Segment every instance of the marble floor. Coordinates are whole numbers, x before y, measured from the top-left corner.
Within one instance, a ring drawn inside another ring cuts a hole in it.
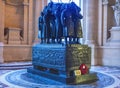
[[[0,88],[120,88],[120,67],[106,66],[92,66],[90,70],[94,72],[97,72],[97,75],[99,79],[98,81],[88,84],[74,85],[66,85],[56,81],[41,77],[37,77],[37,76],[35,77],[39,80],[32,79],[34,78],[29,78],[28,75],[30,74],[28,74],[26,69],[32,66],[31,63],[32,62],[13,62],[15,63],[10,63],[0,64]]]

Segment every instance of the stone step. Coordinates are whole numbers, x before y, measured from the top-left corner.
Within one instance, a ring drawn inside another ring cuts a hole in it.
[[[30,62],[13,62],[11,63],[4,63],[0,64],[0,70],[11,70],[11,69],[13,70],[16,69],[14,70],[19,69],[25,69],[31,67],[32,67],[32,63]]]
[[[31,67],[33,66],[22,66],[18,67],[0,67],[0,70],[13,70],[22,69],[26,69]]]

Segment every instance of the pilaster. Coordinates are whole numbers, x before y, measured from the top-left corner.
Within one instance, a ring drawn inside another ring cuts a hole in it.
[[[108,15],[108,2],[109,4],[108,0],[102,0],[103,8],[103,45],[105,45],[107,41],[107,35],[108,23],[108,17],[107,19]]]
[[[35,0],[34,5],[34,10],[35,8],[34,13],[34,24],[35,22],[34,27],[34,39],[33,37],[34,41],[34,42],[38,42],[39,41],[38,36],[38,19],[40,15],[41,10],[42,12],[43,6],[44,3],[43,2],[45,1],[43,0]],[[42,3],[43,3],[42,5],[41,3]]]
[[[28,30],[28,24],[27,26],[28,22],[28,7],[29,5],[28,0],[24,0],[23,4],[24,8],[24,19],[23,23],[24,21],[23,28],[24,28],[23,39],[22,44],[28,44],[28,32],[27,34]]]
[[[5,5],[5,0],[0,0],[0,42],[4,42],[4,21],[5,11],[4,13]]]
[[[86,39],[85,43],[89,45],[93,45],[91,44],[96,45],[96,41],[95,41],[97,38],[98,24],[98,0],[86,0],[86,37],[85,41]]]
[[[32,43],[33,31],[33,0],[29,0],[29,16],[28,20],[29,18],[28,25],[29,23],[28,27],[29,31],[28,32],[28,44],[31,45]]]

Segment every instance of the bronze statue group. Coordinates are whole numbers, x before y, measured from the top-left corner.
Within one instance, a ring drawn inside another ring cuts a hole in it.
[[[46,7],[45,5],[45,7],[41,13],[40,17],[39,18],[39,33],[38,35],[41,40],[41,43],[64,43],[65,45],[68,44],[75,44],[79,43],[79,38],[82,37],[81,19],[83,18],[81,14],[80,13],[81,9],[73,2],[67,3],[55,3],[51,1]],[[64,42],[62,42],[62,39],[64,39]]]

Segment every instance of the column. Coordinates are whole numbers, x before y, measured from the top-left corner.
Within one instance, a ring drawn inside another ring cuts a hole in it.
[[[42,7],[42,3],[45,1],[41,0],[35,0],[34,7],[35,11],[33,12],[35,13],[34,16],[34,24],[35,22],[34,26],[34,30],[35,28],[34,33],[35,31],[34,36],[34,42],[38,42],[39,41],[38,38],[38,19],[40,15],[40,11],[41,12],[43,8]]]
[[[98,23],[98,46],[102,46],[103,44],[103,29],[102,31],[103,27],[103,10],[102,5],[103,7],[102,2],[102,0],[99,0],[99,6],[98,19],[99,20]]]
[[[0,42],[4,42],[4,21],[5,11],[4,13],[5,9],[5,0],[0,0]]]
[[[107,19],[108,15],[108,0],[103,0],[103,45],[105,45],[107,41],[107,35],[108,23],[108,17]]]
[[[85,36],[86,34],[85,43],[89,45],[90,45],[94,44],[92,45],[96,44],[97,37],[98,33],[97,30],[98,32],[98,0],[86,0],[86,16],[85,14],[86,20],[86,26],[85,24],[86,28],[86,32]]]
[[[5,1],[4,0],[0,0],[0,63],[3,63],[4,62],[3,55],[3,49],[4,35],[4,11]]]
[[[35,25],[34,23],[34,30],[35,28],[34,33],[35,31],[34,36],[34,43],[39,42],[38,35],[38,19],[40,15],[41,12],[47,4],[48,2],[47,1],[49,0],[35,0],[34,7],[35,9],[34,13],[35,11],[34,18],[35,20],[34,21]]]
[[[5,12],[4,14],[5,6],[5,0],[0,0],[0,63],[3,63],[4,62],[3,53],[3,49],[4,43],[3,45],[4,41],[4,18]]]
[[[33,37],[32,39],[33,35],[33,29],[34,31],[33,26],[33,0],[29,0],[29,16],[28,20],[29,18],[28,23],[28,30],[29,28],[28,33],[28,44],[31,45],[32,43]]]
[[[23,4],[24,6],[24,18],[23,22],[24,24],[23,23],[24,27],[22,28],[24,28],[23,33],[23,40],[22,44],[28,44],[28,7],[29,5],[28,0],[24,0]]]
[[[85,14],[83,15],[85,18],[83,20],[85,19],[84,23],[85,29],[84,28],[85,32],[85,44],[89,45],[91,48],[91,65],[95,65],[96,64],[95,53],[96,52],[95,49],[95,45],[97,45],[98,35],[98,10],[99,0],[84,0],[86,1],[83,1],[87,3],[83,3],[87,6],[84,8]]]

